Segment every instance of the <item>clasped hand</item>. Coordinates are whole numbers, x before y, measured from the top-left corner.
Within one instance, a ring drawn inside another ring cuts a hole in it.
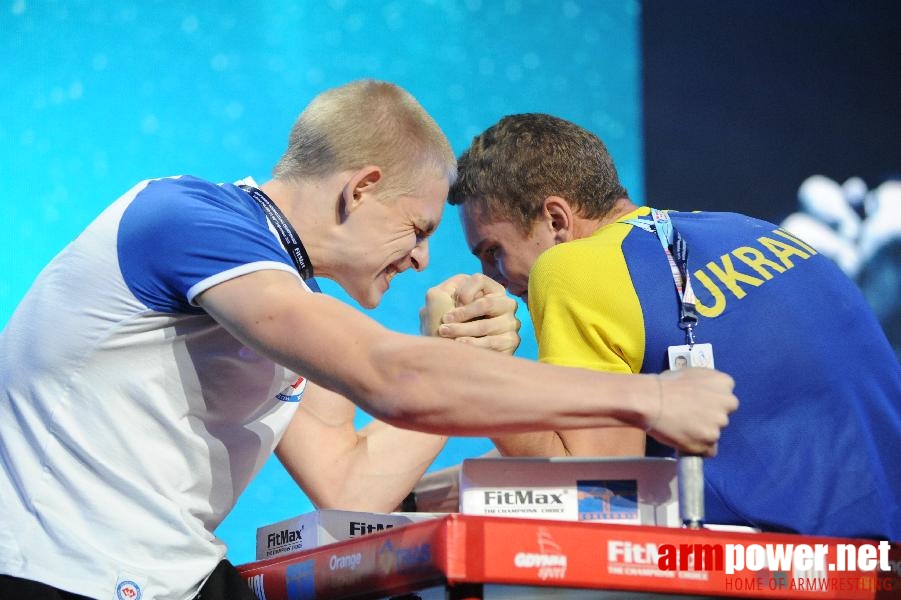
[[[465,275],[459,274],[428,290],[426,294],[425,304],[420,311],[420,327],[422,335],[432,335],[513,355],[520,342],[519,331],[521,323],[515,316],[517,305],[516,300],[506,294],[502,285],[482,274]]]

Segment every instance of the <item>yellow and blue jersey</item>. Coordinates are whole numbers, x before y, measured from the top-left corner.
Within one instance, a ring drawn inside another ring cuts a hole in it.
[[[717,456],[705,463],[705,505],[708,522],[752,525],[763,529],[836,536],[901,539],[901,462],[896,459],[901,438],[901,368],[879,324],[855,285],[833,262],[777,225],[734,213],[669,213],[672,223],[688,244],[688,268],[698,302],[697,342],[713,344],[716,368],[733,376],[741,405],[723,433]],[[529,304],[542,362],[622,373],[658,373],[668,368],[667,347],[686,343],[684,331],[678,327],[679,300],[667,259],[657,235],[622,221],[648,218],[649,208],[643,207],[587,237],[551,248],[539,257],[530,273]]]

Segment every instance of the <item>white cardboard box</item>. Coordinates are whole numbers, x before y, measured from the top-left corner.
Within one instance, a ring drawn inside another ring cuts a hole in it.
[[[670,458],[503,458],[468,459],[463,461],[460,473],[460,512],[464,514],[501,516],[572,521],[583,521],[680,527],[681,523],[679,512],[677,474],[677,460]]]
[[[447,515],[440,513],[374,513],[324,509],[307,513],[258,528],[256,536],[256,560],[262,560],[275,556],[313,548],[334,542],[349,539],[406,524]]]

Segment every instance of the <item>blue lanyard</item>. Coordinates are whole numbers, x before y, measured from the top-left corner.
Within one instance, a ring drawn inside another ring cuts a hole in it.
[[[698,322],[698,314],[696,310],[696,297],[693,291],[688,265],[688,248],[686,240],[679,234],[666,212],[656,209],[651,209],[652,221],[633,219],[621,221],[656,234],[668,260],[680,305],[679,327],[685,331],[686,341],[692,347],[695,343],[694,329]]]
[[[289,255],[296,269],[309,288],[314,292],[321,292],[318,283],[313,279],[314,275],[313,266],[305,249],[296,231],[276,204],[260,189],[247,185],[238,185],[256,201],[267,217],[273,224],[282,243]]]

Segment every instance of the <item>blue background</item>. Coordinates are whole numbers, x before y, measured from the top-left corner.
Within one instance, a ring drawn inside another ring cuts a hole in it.
[[[637,1],[559,0],[250,1],[182,2],[42,1],[8,0],[0,6],[0,162],[0,220],[8,232],[0,240],[0,324],[4,324],[41,268],[107,205],[140,179],[186,173],[216,181],[231,181],[249,175],[263,182],[285,147],[289,128],[303,107],[320,91],[364,76],[392,81],[408,89],[443,127],[458,155],[474,136],[507,113],[548,112],[574,121],[598,134],[607,143],[633,199],[643,201],[639,23],[641,6]],[[256,527],[312,510],[311,504],[273,458],[217,532],[229,546],[229,557],[235,564],[253,560]],[[455,209],[449,209],[431,245],[433,263],[425,273],[400,276],[380,307],[369,314],[393,329],[414,334],[425,290],[453,274],[479,270],[464,244]],[[485,439],[454,439],[432,467],[445,467],[492,448]],[[535,357],[535,343],[524,308],[520,307],[524,340],[518,355]],[[354,303],[327,281],[324,290]]]

